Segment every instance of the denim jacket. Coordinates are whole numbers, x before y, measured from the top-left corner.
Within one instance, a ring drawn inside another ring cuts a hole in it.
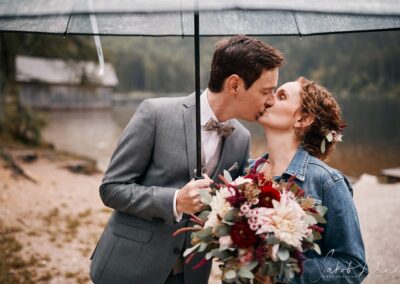
[[[321,250],[321,256],[313,251],[307,251],[305,255],[307,259],[305,260],[303,274],[299,277],[297,276],[288,282],[293,283],[302,283],[306,284],[317,283],[361,283],[368,273],[368,268],[366,263],[364,246],[360,230],[359,222],[355,206],[352,199],[352,187],[348,181],[341,172],[328,166],[320,160],[312,156],[306,151],[300,147],[286,170],[281,177],[274,177],[277,179],[286,179],[292,176],[296,176],[296,183],[305,191],[306,195],[313,197],[317,202],[327,207],[328,211],[324,217],[328,223],[322,226],[325,230],[322,235],[322,240],[316,241],[320,246]],[[265,154],[263,158],[267,158],[269,154]]]

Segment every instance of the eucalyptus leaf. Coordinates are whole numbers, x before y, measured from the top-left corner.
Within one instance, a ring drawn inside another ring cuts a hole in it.
[[[235,216],[237,215],[238,211],[236,208],[233,208],[231,209],[227,212],[223,218],[226,221],[230,222],[234,221]]]
[[[227,170],[225,170],[223,171],[224,177],[229,183],[232,183],[233,180],[230,174]]]
[[[212,231],[212,227],[208,227],[200,231],[196,232],[196,236],[200,238],[209,236],[210,234],[211,236]]]
[[[219,237],[228,235],[229,233],[229,229],[227,225],[222,223],[221,223],[217,225],[214,229],[215,234]]]
[[[272,245],[278,244],[279,242],[279,241],[275,236],[274,234],[268,234],[268,236],[266,240],[267,242],[267,244]]]
[[[199,243],[194,246],[190,248],[186,249],[183,255],[183,257],[186,257],[187,256],[196,250],[201,244],[202,243]]]
[[[202,211],[197,217],[204,221],[208,220],[208,217],[210,213],[210,211]]]
[[[295,275],[293,270],[290,266],[286,266],[284,272],[285,278],[288,279],[292,279]]]
[[[330,132],[325,136],[327,141],[330,142],[334,141],[333,140],[333,136],[331,132]]]
[[[230,270],[228,271],[224,274],[224,277],[229,280],[232,279],[236,278],[237,274],[234,270]]]
[[[217,248],[211,251],[213,257],[214,257],[218,258],[222,260],[226,260],[226,259],[231,257],[231,255],[228,251],[224,250],[226,251],[221,251]]]
[[[278,257],[281,261],[285,261],[288,260],[289,256],[290,256],[289,254],[289,250],[285,248],[280,247],[277,253]]]
[[[238,276],[243,278],[252,279],[254,278],[254,274],[251,271],[247,266],[245,266],[241,268],[238,272]]]
[[[311,215],[316,219],[318,223],[325,224],[327,223],[326,219],[319,214],[313,213],[309,213],[309,215]]]
[[[199,192],[201,202],[207,205],[210,205],[212,199],[212,195],[205,189],[200,189]]]
[[[313,248],[320,256],[321,254],[321,250],[318,244],[314,243],[314,248]]]
[[[314,214],[310,213],[312,214],[307,214],[305,217],[305,222],[310,225],[314,225],[318,223],[317,219],[315,217],[316,214]]]
[[[322,238],[321,234],[317,231],[313,231],[313,240],[316,241],[314,240],[318,240],[322,239]]]
[[[315,209],[316,209],[321,216],[324,216],[328,210],[329,209],[325,206],[321,205],[317,205]]]
[[[204,243],[202,242],[198,250],[198,252],[202,252],[205,251],[208,245],[208,243]]]
[[[250,263],[246,266],[249,270],[253,270],[258,264],[258,261],[254,261]]]

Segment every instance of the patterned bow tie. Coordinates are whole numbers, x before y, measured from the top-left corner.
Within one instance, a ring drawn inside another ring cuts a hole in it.
[[[225,138],[227,137],[234,131],[235,127],[231,125],[227,124],[223,124],[216,121],[212,118],[210,118],[204,127],[204,130],[207,131],[215,131],[220,135]]]

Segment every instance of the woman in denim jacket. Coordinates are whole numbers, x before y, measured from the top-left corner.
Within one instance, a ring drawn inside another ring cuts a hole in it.
[[[263,172],[267,177],[278,179],[295,176],[296,183],[304,189],[307,195],[312,196],[315,200],[328,208],[325,217],[327,221],[321,240],[316,242],[320,245],[322,254],[318,255],[313,251],[306,252],[303,273],[300,277],[296,277],[289,282],[294,283],[361,283],[368,273],[365,257],[365,252],[357,213],[352,198],[352,187],[348,181],[341,172],[328,166],[323,162],[331,153],[336,143],[341,140],[341,121],[340,108],[330,93],[324,88],[302,77],[296,81],[287,83],[281,86],[275,94],[275,104],[266,110],[263,116],[259,119],[259,123],[263,126],[267,140],[266,146],[268,155],[263,156],[269,161],[261,165],[258,170]],[[275,279],[275,282],[288,282],[283,279]]]

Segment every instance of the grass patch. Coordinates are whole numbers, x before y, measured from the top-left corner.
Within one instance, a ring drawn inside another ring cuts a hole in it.
[[[12,228],[1,230],[0,235],[0,283],[5,284],[34,283],[34,274],[28,270],[31,263],[31,261],[28,262],[22,259],[19,255],[22,248],[21,243],[12,235],[12,233],[19,230]]]

